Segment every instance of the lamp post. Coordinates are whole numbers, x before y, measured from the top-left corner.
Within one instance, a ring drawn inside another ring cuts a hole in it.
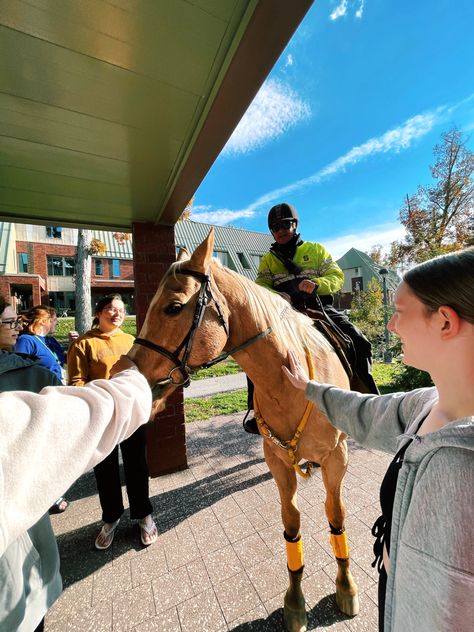
[[[384,363],[392,363],[392,355],[389,348],[390,344],[390,340],[388,328],[388,303],[387,290],[386,277],[389,272],[386,268],[382,268],[378,271],[382,278],[383,294],[384,321],[384,352],[383,357]]]

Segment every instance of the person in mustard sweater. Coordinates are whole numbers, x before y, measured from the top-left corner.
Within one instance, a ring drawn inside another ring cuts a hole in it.
[[[92,329],[72,342],[68,352],[68,384],[75,386],[83,386],[92,380],[109,377],[110,369],[122,355],[127,354],[134,341],[133,336],[124,332],[120,329],[125,317],[125,307],[120,295],[114,294],[103,298],[97,303]],[[149,499],[149,476],[146,458],[146,430],[142,427],[120,444],[131,519],[139,519],[141,543],[145,546],[152,544],[158,538],[158,531],[152,517],[153,508]],[[94,469],[102,511],[103,525],[95,541],[95,547],[102,550],[110,547],[113,541],[116,529],[124,510],[119,469],[118,446],[100,463]]]

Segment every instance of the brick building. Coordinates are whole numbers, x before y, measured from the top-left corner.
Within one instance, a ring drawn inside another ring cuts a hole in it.
[[[77,238],[77,229],[45,226],[0,223],[0,257],[0,289],[0,293],[11,297],[18,312],[40,303],[52,306],[60,313],[73,313],[75,308],[75,261]],[[103,296],[110,293],[120,293],[130,313],[134,313],[134,277],[132,247],[129,241],[119,242],[113,237],[113,233],[104,231],[92,231],[92,237],[103,242],[106,247],[106,253],[92,257],[91,292],[93,306]]]

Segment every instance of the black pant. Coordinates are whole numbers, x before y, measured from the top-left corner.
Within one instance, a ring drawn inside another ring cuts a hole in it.
[[[339,312],[334,308],[330,306],[325,306],[325,312],[334,323],[338,326],[340,330],[350,338],[354,346],[356,356],[354,368],[359,377],[367,386],[370,392],[378,395],[378,390],[372,375],[372,363],[371,344],[364,334],[352,323],[351,323],[346,315]]]
[[[387,574],[383,565],[380,570],[379,576],[378,591],[378,606],[379,628],[379,632],[384,632],[384,620],[385,608],[386,596]]]
[[[135,519],[141,519],[152,513],[153,509],[149,497],[149,474],[146,459],[146,428],[142,426],[120,444],[124,469],[126,488],[130,506],[130,518]],[[120,518],[124,511],[119,468],[118,447],[117,445],[110,455],[97,465],[94,469],[102,512],[102,520],[110,524]]]

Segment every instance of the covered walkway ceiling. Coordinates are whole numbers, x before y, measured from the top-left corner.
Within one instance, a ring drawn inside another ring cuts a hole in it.
[[[0,23],[0,219],[22,222],[130,230],[133,222],[174,223],[211,166],[308,9],[313,0],[1,0]]]

